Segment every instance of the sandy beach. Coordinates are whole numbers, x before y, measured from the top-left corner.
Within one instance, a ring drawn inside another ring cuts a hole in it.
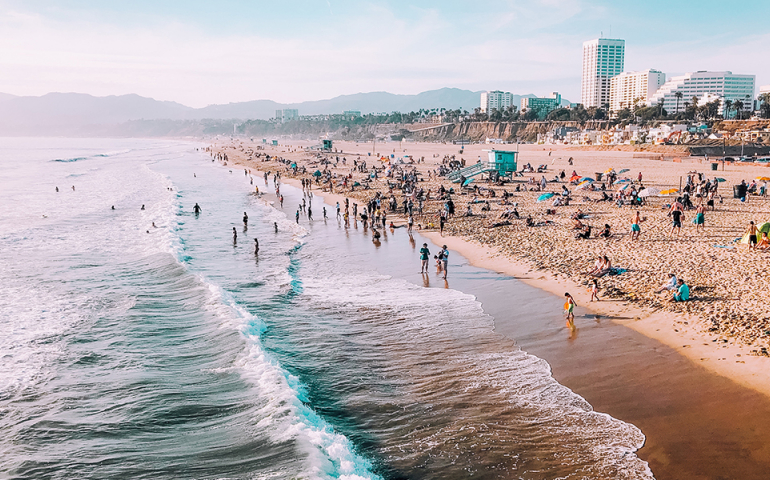
[[[769,253],[748,251],[747,247],[733,242],[743,234],[750,219],[760,224],[770,218],[767,199],[752,197],[744,203],[732,198],[732,185],[766,174],[770,169],[760,166],[727,165],[712,173],[708,164],[695,160],[667,161],[639,158],[632,152],[570,150],[564,147],[521,145],[519,164],[548,165],[546,179],[551,180],[562,170],[588,176],[613,168],[635,179],[642,171],[644,187],[677,188],[689,172],[701,172],[709,178],[717,176],[726,180],[720,186],[714,211],[707,211],[705,232],[697,234],[691,220],[695,213],[687,211],[680,238],[669,239],[670,222],[664,206],[674,200],[669,196],[648,198],[648,204],[638,209],[645,220],[639,242],[631,241],[628,234],[634,207],[617,207],[609,202],[594,202],[601,193],[574,191],[575,185],[565,184],[574,193],[571,206],[553,207],[550,202],[537,203],[536,198],[544,192],[514,191],[517,184],[522,188],[530,177],[540,180],[543,174],[526,174],[504,187],[492,186],[497,195],[489,200],[491,211],[483,212],[473,203],[473,217],[456,216],[448,222],[443,236],[425,225],[438,223],[437,212],[444,203],[436,200],[426,202],[424,214],[414,218],[422,227],[419,233],[464,255],[473,265],[503,273],[556,296],[554,302],[568,290],[584,310],[663,344],[671,351],[648,379],[650,384],[682,357],[694,368],[663,382],[670,388],[673,383],[703,385],[705,378],[719,400],[704,408],[713,414],[737,401],[764,412],[770,392],[770,380],[763,348],[767,348],[767,295],[762,276]],[[554,365],[554,375],[602,410],[655,431],[640,454],[658,468],[676,460],[671,455],[679,438],[668,428],[656,421],[644,424],[649,414],[630,413],[622,392],[601,392],[584,378],[586,370],[606,368],[607,362],[590,362],[577,373],[548,348],[522,345]],[[386,154],[424,158],[425,163],[411,165],[423,174],[425,191],[437,192],[440,184],[458,189],[443,177],[428,179],[428,170],[435,170],[446,155],[472,163],[494,146],[467,145],[460,154],[458,145],[334,143],[339,152],[323,156],[332,160],[347,158],[330,170],[339,176],[353,173],[348,185],[364,176],[352,171],[352,159],[366,160],[367,166],[383,164],[374,159]],[[284,180],[294,183],[320,169],[319,155],[302,150],[315,142],[296,142],[257,150],[261,143],[237,142],[212,145],[212,151],[228,154],[229,166],[242,165],[255,171],[280,171]],[[588,274],[596,255],[607,255],[624,273],[599,279],[600,302],[589,303]],[[379,191],[388,194],[387,183],[373,182],[370,190],[335,187],[334,193],[313,187],[330,204],[347,198],[360,205]],[[523,220],[528,214],[544,225],[527,228],[522,219],[500,228],[487,229],[507,206],[500,204],[503,188],[509,191]],[[693,299],[685,303],[669,302],[668,295],[654,293],[671,271],[691,285]],[[751,417],[713,419],[710,414],[699,418],[678,418],[686,424],[718,424],[725,431],[751,431]],[[570,217],[578,208],[587,214],[595,233],[590,240],[575,240]],[[457,213],[464,213],[474,193],[453,195]],[[294,176],[282,158],[306,167],[306,174]],[[610,224],[614,235],[607,240],[594,236],[603,224]],[[637,344],[632,358],[645,359],[645,346]],[[546,191],[559,192],[565,182],[549,182]],[[726,379],[693,374],[701,369]],[[692,438],[713,433],[693,428]],[[646,372],[631,372],[645,384]],[[404,220],[389,212],[388,219],[402,224]],[[693,401],[678,397],[674,403],[681,405]],[[678,422],[664,414],[669,426]],[[680,459],[687,456],[687,449],[679,453]],[[575,321],[579,332],[583,318]],[[401,200],[400,191],[394,190],[397,200]],[[556,214],[548,214],[546,210],[556,208]],[[763,395],[753,398],[751,390]]]

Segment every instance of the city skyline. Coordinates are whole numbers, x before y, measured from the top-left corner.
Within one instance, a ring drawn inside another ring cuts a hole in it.
[[[554,90],[574,102],[580,101],[582,42],[597,37],[626,39],[625,71],[657,68],[671,77],[698,70],[724,71],[756,75],[758,87],[770,83],[770,67],[756,60],[770,40],[770,34],[757,33],[757,29],[731,26],[770,12],[765,2],[746,2],[728,8],[716,2],[702,2],[698,13],[685,6],[652,1],[644,13],[606,1],[570,2],[558,0],[483,2],[471,6],[456,2],[424,2],[419,7],[400,1],[374,2],[298,1],[280,6],[225,1],[212,6],[203,2],[165,2],[159,6],[146,1],[109,5],[87,0],[61,2],[0,0],[0,92],[18,95],[40,95],[50,92],[80,92],[100,96],[132,93],[191,106],[268,99],[286,103],[320,99],[361,92],[384,91],[399,94],[411,94],[443,87],[456,87],[476,91],[501,90],[544,97]],[[658,21],[661,10],[671,18],[694,17],[671,28],[671,22]],[[282,12],[295,11],[289,20]]]

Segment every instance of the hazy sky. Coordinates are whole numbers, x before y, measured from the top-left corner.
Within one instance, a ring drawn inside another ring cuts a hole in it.
[[[579,101],[582,41],[601,36],[626,39],[626,70],[657,68],[671,75],[697,70],[723,70],[757,75],[757,85],[770,84],[770,32],[765,25],[770,11],[769,0],[715,1],[618,1],[548,0],[468,1],[440,0],[423,2],[311,0],[254,1],[140,0],[0,0],[0,92],[22,95],[40,95],[52,91],[89,93],[97,96],[132,93],[194,106],[261,99],[291,102],[329,98],[342,94],[375,91],[414,93],[447,86],[478,90],[501,89],[515,93],[544,95],[555,89],[571,101]]]

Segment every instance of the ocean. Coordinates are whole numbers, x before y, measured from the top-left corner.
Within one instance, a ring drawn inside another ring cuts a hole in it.
[[[422,237],[409,238],[402,229],[387,233],[378,247],[360,224],[346,229],[319,197],[308,198],[315,218],[293,218],[304,193],[283,183],[284,208],[275,201],[273,180],[213,161],[202,144],[169,140],[4,138],[0,140],[0,430],[0,477],[18,479],[188,478],[193,479],[583,479],[653,478],[648,466],[633,453],[644,444],[644,434],[635,426],[594,411],[589,403],[553,379],[549,365],[494,330],[494,321],[473,294],[452,288],[452,275],[463,275],[464,259],[453,253],[448,285],[432,274],[426,283],[414,280]],[[254,238],[259,239],[259,255],[254,254]],[[265,195],[253,195],[255,184]]]

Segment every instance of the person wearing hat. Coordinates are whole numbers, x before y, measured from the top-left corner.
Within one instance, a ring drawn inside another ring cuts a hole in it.
[[[441,264],[443,272],[443,278],[445,279],[447,278],[448,262],[448,258],[449,254],[448,250],[447,245],[443,245],[439,256],[441,259]]]

